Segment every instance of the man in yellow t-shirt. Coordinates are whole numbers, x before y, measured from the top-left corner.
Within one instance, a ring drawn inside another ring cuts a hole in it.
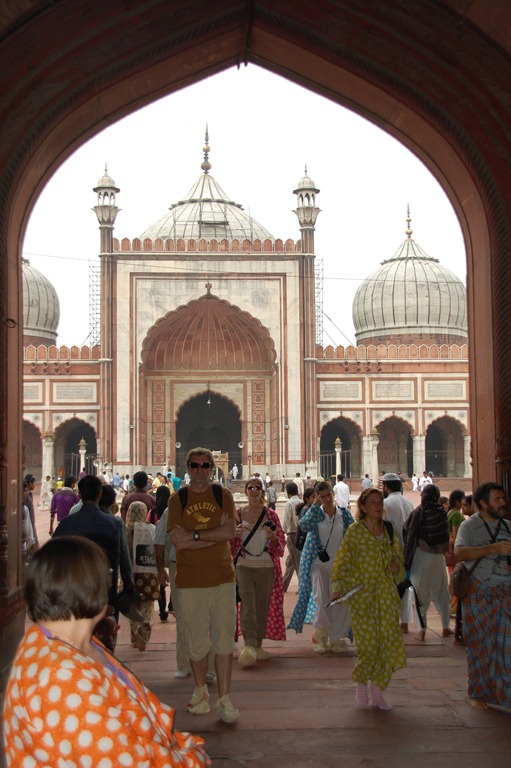
[[[210,711],[208,690],[206,680],[208,657],[210,650],[214,653],[219,697],[217,705],[218,716],[225,722],[232,723],[238,719],[239,713],[230,700],[230,690],[236,617],[235,576],[229,543],[236,531],[236,511],[231,491],[219,485],[212,486],[210,479],[215,464],[212,452],[207,449],[196,448],[188,451],[186,466],[191,479],[190,484],[169,497],[168,528],[172,542],[176,548],[176,585],[180,593],[180,614],[177,618],[185,636],[196,688],[188,705],[188,711],[194,714],[204,714]]]

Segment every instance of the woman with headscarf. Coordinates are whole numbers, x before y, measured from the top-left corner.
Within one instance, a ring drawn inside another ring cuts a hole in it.
[[[404,547],[405,569],[410,572],[410,579],[417,593],[424,625],[418,632],[418,639],[424,641],[427,625],[427,612],[432,601],[440,616],[442,624],[442,638],[454,634],[449,627],[450,609],[450,600],[445,562],[445,554],[449,549],[449,533],[446,510],[439,504],[440,490],[435,484],[428,484],[423,487],[421,494],[421,504],[412,511],[405,524],[404,531]]]
[[[133,556],[133,542],[135,534],[136,526],[150,526],[153,540],[155,526],[146,522],[148,512],[146,504],[140,501],[130,503],[126,516],[126,529],[129,551],[132,558],[132,564],[136,590],[143,598],[137,607],[144,618],[142,622],[130,619],[131,644],[140,651],[144,651],[151,636],[151,622],[155,600],[160,596],[156,565],[154,565],[154,572],[150,572],[145,569],[141,570]],[[154,543],[152,548],[154,556]]]
[[[162,484],[156,489],[155,500],[155,506],[148,512],[147,521],[155,526],[158,522],[168,507],[168,503],[171,493],[170,488],[168,484]],[[169,612],[173,610],[172,603],[172,594],[171,594],[169,603],[167,606],[166,593],[166,587],[160,584],[160,595],[158,599],[160,621],[164,623],[168,621]]]

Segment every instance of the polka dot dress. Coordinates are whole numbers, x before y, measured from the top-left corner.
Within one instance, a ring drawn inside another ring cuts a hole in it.
[[[56,638],[49,637],[36,625],[28,631],[17,652],[7,688],[3,723],[7,765],[18,768],[165,768],[172,766],[187,768],[204,768],[207,760],[199,747],[205,742],[199,737],[172,731],[174,710],[161,702],[115,659],[107,654],[108,664],[103,665]]]
[[[388,569],[392,558],[396,557],[403,562],[399,538],[395,535],[392,543],[385,529],[381,539],[374,537],[360,521],[350,526],[337,553],[332,570],[333,591],[345,592],[360,582],[364,585],[363,590],[348,600],[352,629],[357,650],[357,662],[352,675],[352,680],[366,684],[371,679],[382,691],[389,685],[393,671],[406,666],[406,655],[399,623],[400,600],[395,583],[404,578],[404,568],[394,576]]]

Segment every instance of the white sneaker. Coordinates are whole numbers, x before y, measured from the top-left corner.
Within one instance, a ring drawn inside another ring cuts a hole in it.
[[[272,658],[271,654],[267,651],[261,647],[256,648],[256,656],[257,660],[268,660]]]
[[[317,653],[326,653],[328,649],[327,643],[328,637],[327,633],[323,629],[319,629],[314,632],[312,639],[312,650]]]
[[[216,683],[217,678],[215,674],[211,672],[207,672],[206,675],[206,682],[209,683]]]
[[[238,661],[241,666],[246,667],[255,665],[257,660],[257,656],[256,649],[251,646],[245,646],[238,657]]]
[[[229,694],[226,694],[217,701],[217,712],[219,719],[226,723],[232,723],[238,720],[240,713],[238,709],[231,702]]]
[[[345,640],[341,639],[331,643],[329,650],[335,653],[345,653],[349,652],[349,646]]]
[[[187,706],[188,711],[193,714],[206,714],[210,711],[209,696],[207,685],[202,686],[204,687],[196,687],[190,701]]]
[[[174,674],[174,677],[180,679],[188,677],[191,673],[192,672],[180,669],[177,669]]]

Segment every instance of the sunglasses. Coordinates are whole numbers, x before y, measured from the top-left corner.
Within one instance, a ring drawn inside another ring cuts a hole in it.
[[[251,491],[256,490],[262,490],[262,486],[258,486],[251,485],[247,486],[247,490]]]
[[[191,461],[188,466],[192,469],[202,468],[203,469],[209,469],[211,466],[211,462],[199,462]]]

